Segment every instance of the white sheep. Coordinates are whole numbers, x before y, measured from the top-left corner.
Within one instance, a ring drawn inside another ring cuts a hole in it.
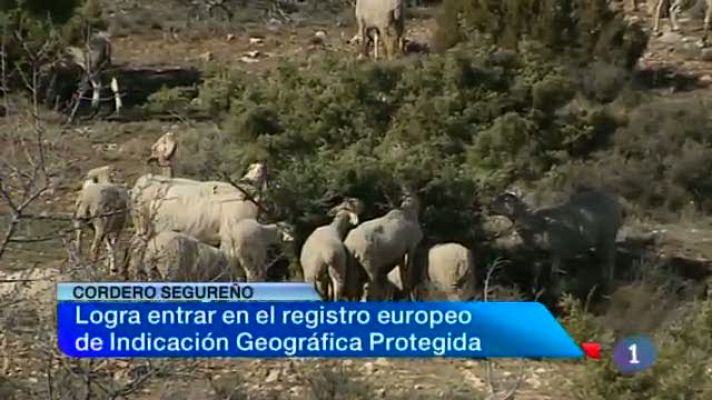
[[[615,271],[616,245],[617,233],[623,222],[623,209],[618,200],[613,194],[601,190],[586,189],[573,193],[567,202],[558,206],[532,211],[517,194],[507,192],[496,197],[489,207],[493,214],[504,216],[511,220],[517,233],[522,239],[525,245],[549,252],[552,257],[552,274],[559,271],[563,260],[570,259],[593,248],[604,266],[607,266],[608,279],[612,281]]]
[[[222,227],[220,234],[221,238],[220,248],[225,254],[235,270],[243,269],[247,282],[264,281],[267,275],[268,266],[266,262],[269,246],[285,242],[290,242],[294,240],[289,227],[282,223],[270,224],[262,224],[250,217],[233,224],[227,224]]]
[[[428,249],[419,249],[416,253],[414,268],[412,272],[413,290],[418,300],[439,301],[463,301],[472,300],[476,295],[474,258],[472,252],[463,245],[456,243],[441,243],[433,246]],[[398,269],[393,269],[387,276],[392,294],[388,300],[399,300],[405,298],[405,290]]]
[[[258,205],[259,195],[255,195],[253,200],[246,199],[245,193],[227,183],[217,181],[207,182],[195,181],[182,178],[170,178],[151,175],[144,175],[138,179],[131,191],[131,201],[134,211],[132,215],[137,232],[144,235],[165,230],[176,230],[190,235],[206,243],[217,245],[220,241],[219,231],[222,224],[231,224],[246,218],[257,218],[260,210]],[[257,184],[264,184],[263,177],[257,177],[262,180],[250,183]]]
[[[100,100],[101,84],[100,76],[112,63],[111,52],[111,43],[107,32],[97,32],[90,37],[84,48],[70,46],[65,49],[66,56],[65,63],[70,63],[80,66],[85,75],[79,85],[83,92],[88,84],[90,84],[93,92],[92,99],[92,108],[97,108]],[[119,91],[118,82],[115,77],[112,77],[110,86],[114,94],[115,110],[118,111],[122,108],[122,102]]]
[[[367,275],[368,283],[365,292],[366,297],[370,300],[384,299],[388,297],[387,282],[387,275],[396,264],[399,268],[402,279],[406,282],[405,291],[410,297],[411,281],[405,278],[412,271],[416,248],[424,236],[418,222],[419,200],[413,195],[406,195],[399,209],[389,211],[386,215],[363,223],[350,231],[344,242],[349,255],[349,273],[358,276],[362,272]]]
[[[163,231],[149,239],[136,243],[136,235],[132,244],[131,264],[131,270],[136,273],[143,272],[150,280],[169,281],[232,281],[235,277],[225,254],[219,249],[201,242],[193,237],[179,232],[169,231]]]
[[[135,200],[152,199],[160,195],[166,197],[180,196],[185,194],[191,195],[196,192],[192,189],[186,189],[185,186],[201,186],[200,194],[207,195],[226,195],[230,194],[242,199],[246,198],[244,191],[237,188],[229,182],[215,181],[202,181],[184,178],[169,177],[161,175],[145,174],[138,178],[132,190],[135,195],[140,197]],[[258,192],[250,194],[257,198],[260,192],[266,185],[266,165],[262,162],[258,162],[250,165],[245,175],[241,178],[239,183],[246,184],[240,187],[249,193],[252,192]]]
[[[109,269],[111,273],[116,273],[116,261],[119,239],[128,219],[130,202],[129,194],[125,188],[119,185],[108,182],[97,183],[86,179],[75,204],[74,223],[76,234],[77,251],[81,250],[82,223],[90,221],[94,231],[94,236],[91,247],[91,257],[94,262],[98,259],[100,242],[105,242],[109,255]]]
[[[140,232],[144,233],[159,232],[166,230],[173,230],[182,232],[194,237],[207,244],[218,245],[221,240],[221,230],[223,226],[233,225],[244,219],[256,219],[259,213],[259,207],[253,202],[236,198],[232,195],[216,195],[208,197],[197,195],[176,198],[152,200],[147,207],[150,213],[146,218],[141,218]],[[199,188],[192,188],[197,192]]]
[[[476,294],[474,256],[469,248],[457,243],[443,243],[432,246],[428,251],[425,271],[426,275],[422,277],[422,283],[427,294],[427,299],[434,301],[440,300],[463,301],[472,300]]]
[[[343,241],[350,228],[358,224],[358,216],[356,212],[346,209],[334,210],[334,218],[330,224],[316,228],[303,244],[300,255],[300,264],[303,271],[304,281],[313,283],[323,299],[339,300],[344,298],[347,280],[347,256]]]
[[[373,42],[376,50],[378,46],[379,39],[383,41],[386,59],[392,58],[401,52],[404,31],[405,9],[404,0],[356,0],[355,9],[355,15],[357,22],[359,35],[361,39],[362,56],[368,57],[368,50],[369,40],[365,40],[369,35],[370,31],[374,30]],[[375,55],[377,56],[377,49]]]

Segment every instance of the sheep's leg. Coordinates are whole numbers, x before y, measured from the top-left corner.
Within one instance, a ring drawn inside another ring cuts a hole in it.
[[[369,54],[368,49],[368,38],[366,25],[364,23],[360,18],[358,21],[358,26],[359,32],[361,36],[361,56],[367,58],[368,58]]]
[[[709,30],[710,30],[710,25],[712,22],[712,0],[706,0],[706,8],[704,20],[703,31],[703,35],[701,41],[702,46],[705,47],[707,46]]]
[[[119,89],[118,80],[114,77],[112,77],[110,86],[114,95],[115,107],[115,111],[118,113],[122,109],[123,105]]]
[[[388,33],[386,39],[391,42],[389,47],[390,49],[389,53],[390,59],[396,58],[400,55],[401,51],[402,41],[402,35],[400,35],[395,25],[390,24],[386,29]]]
[[[392,47],[393,39],[391,32],[390,33],[387,28],[382,31],[381,35],[382,37],[381,41],[383,45],[384,51],[384,57],[387,61],[393,58],[393,51]]]
[[[93,77],[90,80],[92,87],[92,98],[91,105],[93,109],[95,109],[99,106],[100,100],[100,98],[101,84],[99,80]]]
[[[328,268],[328,277],[330,280],[332,292],[329,297],[334,301],[343,299],[344,294],[345,290],[346,274],[345,268],[341,266],[330,265]]]
[[[680,30],[677,17],[681,9],[681,4],[682,0],[671,0],[671,4],[669,9],[669,13],[671,25],[671,31],[675,32]]]
[[[324,291],[324,296],[326,300],[334,300],[334,288],[331,282],[328,277],[324,276],[320,282],[322,286],[322,290]]]
[[[383,300],[383,296],[386,291],[385,288],[386,288],[387,276],[376,272],[371,272],[374,270],[371,268],[365,268],[366,272],[368,275],[368,283],[364,289],[364,296],[368,301],[375,300]]]
[[[373,44],[374,54],[373,58],[378,60],[379,56],[378,54],[379,50],[380,36],[378,30],[375,30],[373,34],[373,41],[372,39]]]
[[[654,11],[654,17],[653,32],[657,33],[659,32],[661,15],[662,15],[662,11],[664,3],[667,0],[657,0]]]
[[[404,257],[403,263],[400,269],[400,275],[404,293],[406,298],[411,300],[415,300],[414,295],[414,287],[416,283],[414,282],[415,264],[415,248],[411,248]]]
[[[81,246],[82,230],[82,226],[81,221],[75,220],[74,222],[74,226],[76,237],[75,244],[76,242],[76,249],[77,255],[81,255]]]
[[[98,259],[100,249],[100,245],[104,240],[105,233],[101,227],[95,227],[95,233],[90,250],[91,254],[91,260],[94,264]]]
[[[112,276],[116,274],[116,259],[115,248],[110,237],[112,235],[107,235],[104,240],[105,245],[107,250],[108,259],[107,260],[108,271]]]

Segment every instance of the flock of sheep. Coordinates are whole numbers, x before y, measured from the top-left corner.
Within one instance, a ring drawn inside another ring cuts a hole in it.
[[[135,230],[122,264],[125,275],[171,281],[202,280],[265,280],[269,266],[267,256],[270,246],[293,241],[292,228],[285,223],[264,224],[258,221],[261,194],[266,184],[267,172],[265,163],[253,163],[238,184],[218,181],[201,181],[173,177],[173,158],[177,144],[170,131],[153,145],[150,161],[156,161],[161,168],[161,175],[147,174],[139,177],[131,190],[113,182],[113,171],[109,165],[89,171],[75,206],[75,227],[77,231],[77,251],[81,250],[81,224],[90,221],[95,232],[90,251],[92,259],[97,261],[102,243],[106,244],[110,272],[117,273],[119,237],[131,219]],[[404,187],[400,206],[375,219],[358,224],[363,205],[359,199],[347,198],[330,210],[331,223],[314,230],[300,249],[299,259],[305,281],[312,283],[323,298],[335,300],[434,299],[470,300],[475,297],[475,266],[472,251],[458,243],[440,243],[428,249],[421,249],[424,235],[418,217],[421,207],[417,194]],[[552,273],[560,271],[562,262],[591,249],[595,250],[610,280],[614,277],[617,233],[623,222],[622,208],[614,195],[600,190],[584,189],[572,194],[568,202],[557,207],[532,211],[518,195],[509,192],[496,197],[488,207],[490,213],[508,218],[524,244],[549,252],[552,258]],[[403,44],[404,1],[400,0],[356,0],[355,10],[363,56],[368,54],[369,38],[376,49],[381,36],[388,59],[400,52]],[[96,60],[108,55],[97,45]]]
[[[94,232],[90,256],[97,261],[102,243],[107,247],[109,268],[112,273],[119,273],[117,256],[120,236],[130,219],[135,229],[122,263],[124,276],[169,281],[265,281],[270,266],[267,257],[270,246],[293,241],[292,227],[285,223],[259,223],[261,193],[266,184],[267,172],[265,163],[253,163],[240,182],[201,181],[162,175],[146,174],[139,177],[131,190],[113,182],[113,170],[109,165],[89,171],[77,200],[74,217],[77,231],[77,248],[80,252],[82,224],[90,222]],[[430,299],[468,300],[475,298],[475,265],[472,251],[458,243],[441,243],[427,249],[421,249],[424,235],[419,220],[421,205],[416,193],[404,187],[401,204],[380,217],[358,224],[364,206],[359,199],[347,198],[329,210],[332,222],[314,230],[300,249],[299,259],[305,281],[313,283],[323,299],[342,300]],[[563,261],[594,248],[612,280],[614,272],[617,234],[623,220],[622,209],[615,196],[601,190],[583,189],[572,194],[568,202],[557,207],[533,211],[515,194],[507,192],[495,198],[488,207],[492,214],[507,217],[525,244],[551,253],[554,273]],[[157,159],[169,176],[176,145],[172,134],[168,133],[153,146],[151,160]]]

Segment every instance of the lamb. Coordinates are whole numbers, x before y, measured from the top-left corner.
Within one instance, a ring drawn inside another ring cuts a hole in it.
[[[504,193],[496,197],[489,207],[493,214],[505,216],[512,221],[516,231],[526,245],[552,253],[552,275],[560,270],[562,260],[572,258],[576,255],[594,248],[603,266],[607,266],[608,280],[612,281],[615,272],[616,238],[623,221],[623,209],[618,200],[613,194],[598,189],[583,189],[572,194],[567,202],[559,206],[532,211],[515,193]]]
[[[370,300],[376,300],[388,297],[387,282],[387,275],[396,264],[400,268],[401,277],[405,284],[403,289],[411,297],[412,279],[406,279],[413,267],[415,251],[423,236],[418,219],[420,205],[419,201],[415,195],[408,193],[404,198],[399,209],[392,210],[383,216],[363,223],[349,232],[344,242],[349,255],[349,273],[358,274],[362,272],[367,276],[368,284],[364,290],[366,298]]]
[[[131,270],[136,272],[143,271],[150,280],[173,281],[181,282],[190,281],[230,281],[235,279],[230,270],[230,265],[226,256],[221,250],[201,242],[193,237],[179,232],[169,231],[163,231],[146,241],[132,244]]]
[[[76,239],[77,251],[81,249],[82,224],[90,220],[94,231],[94,236],[91,247],[91,255],[93,263],[98,259],[100,242],[105,242],[109,255],[109,269],[111,273],[116,273],[116,258],[119,239],[128,219],[130,200],[128,192],[124,187],[110,182],[97,183],[86,179],[75,204],[74,225],[76,232]]]
[[[220,233],[221,239],[220,247],[225,253],[233,268],[243,268],[247,282],[264,281],[266,277],[268,266],[266,265],[267,253],[269,246],[285,242],[290,242],[295,239],[290,232],[291,228],[287,227],[285,223],[267,224],[262,224],[252,218],[245,218],[234,224],[227,224],[223,226]]]
[[[373,42],[377,49],[379,38],[382,38],[386,58],[390,59],[399,54],[400,54],[403,42],[405,11],[405,4],[403,0],[357,0],[355,7],[355,15],[358,25],[358,30],[361,40],[362,56],[368,57],[368,43],[369,31],[376,30]]]
[[[346,297],[347,269],[347,256],[343,241],[349,229],[358,224],[358,216],[359,208],[354,209],[345,202],[330,210],[330,214],[335,216],[330,224],[316,228],[303,244],[300,255],[300,263],[303,273],[304,281],[313,283],[323,299],[340,300]]]

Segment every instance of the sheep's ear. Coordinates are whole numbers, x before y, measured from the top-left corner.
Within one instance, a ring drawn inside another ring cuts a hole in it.
[[[359,218],[357,214],[353,212],[349,212],[350,223],[355,226],[358,225],[359,221]]]

